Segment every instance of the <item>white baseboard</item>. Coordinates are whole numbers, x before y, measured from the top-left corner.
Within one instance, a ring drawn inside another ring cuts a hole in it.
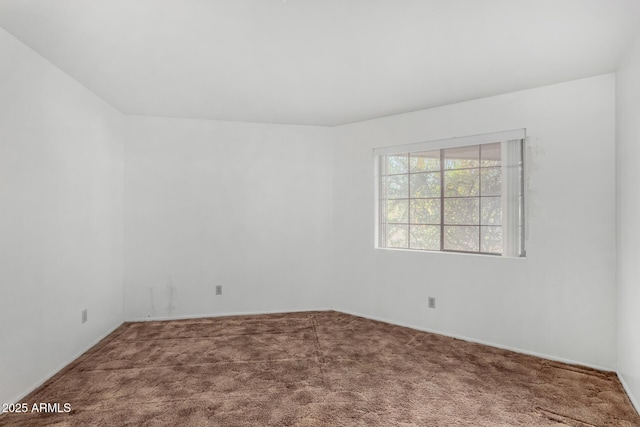
[[[160,316],[140,318],[134,318],[125,320],[125,322],[138,322],[155,321],[178,320],[198,319],[207,318],[241,316],[261,315],[268,314],[302,313],[321,311],[330,311],[333,309],[319,308],[313,308],[315,309],[293,310],[251,311],[249,312],[221,312],[189,315],[173,316]]]
[[[302,313],[316,311],[335,311],[395,325],[449,337],[515,352],[578,366],[582,366],[602,371],[615,372],[612,368],[595,365],[555,356],[503,345],[496,343],[430,329],[407,324],[347,310],[337,309],[319,309],[291,310],[258,311],[248,312],[228,312],[166,317],[158,317],[136,318],[125,321],[132,322],[157,321],[172,320],[179,320],[234,316],[243,316],[267,314],[298,313]]]
[[[617,376],[623,387],[632,404],[640,416],[640,403],[635,397],[632,393],[631,390],[625,380],[623,375],[621,373],[617,372]]]
[[[452,334],[440,331],[402,323],[374,316],[366,315],[361,313],[336,309],[337,311],[352,315],[408,328],[425,332],[432,333],[465,341],[489,346],[541,358],[573,365],[586,367],[602,371],[611,372],[615,372],[615,370],[609,367],[604,367],[555,356],[526,350],[514,347],[507,346],[492,342],[472,338],[460,335]]]
[[[489,346],[554,361],[611,372],[611,368],[604,367],[555,356],[526,350],[468,337],[420,327],[348,310],[339,309],[317,308],[316,309],[288,311],[284,310],[241,312],[232,312],[212,313],[167,317],[150,317],[129,319],[125,322],[136,322],[195,319],[219,317],[259,315],[266,314],[301,313],[320,311],[334,311],[382,322],[421,331],[440,335]],[[50,372],[47,376],[19,395],[13,402],[16,403],[43,384],[87,351],[122,325],[122,322],[100,336],[69,359]],[[640,413],[640,404],[631,393],[621,373],[616,373],[625,391],[636,410]]]
[[[15,399],[11,399],[13,403],[18,403],[22,401],[26,396],[41,386],[59,372],[77,359],[103,339],[112,333],[121,326],[124,322],[120,322],[120,323],[103,334],[79,351],[69,359],[61,364],[46,375],[43,379],[39,381],[22,393],[18,395]]]

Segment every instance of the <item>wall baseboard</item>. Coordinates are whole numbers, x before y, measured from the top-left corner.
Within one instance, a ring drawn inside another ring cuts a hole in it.
[[[640,401],[638,401],[632,393],[630,388],[626,382],[623,375],[619,372],[617,372],[617,376],[625,391],[629,399],[634,407],[640,416]]]
[[[564,358],[526,350],[514,347],[507,346],[492,342],[472,338],[461,335],[452,334],[408,324],[402,323],[379,317],[367,315],[360,313],[347,310],[336,309],[336,311],[373,320],[395,325],[405,327],[416,330],[436,334],[469,342],[485,345],[492,347],[537,357],[548,360],[555,361],[577,366],[581,366],[607,372],[615,372],[614,369],[586,363]]]
[[[224,312],[200,314],[175,316],[161,316],[126,319],[125,322],[138,322],[155,321],[178,320],[198,319],[207,318],[238,316],[245,316],[258,315],[273,314],[296,313],[302,313],[318,311],[330,311],[333,309],[321,308],[313,308],[315,309],[293,310],[279,310],[257,311],[237,312],[233,311],[229,312]]]
[[[12,399],[12,403],[18,403],[22,401],[22,399],[35,390],[76,360],[99,342],[108,336],[120,327],[125,322],[120,322],[119,324],[107,330],[107,332],[102,334],[88,345],[84,347],[69,359],[61,364],[50,372],[42,379],[20,394],[14,399]]]
[[[449,337],[475,343],[489,346],[545,359],[594,369],[607,372],[615,372],[615,370],[610,368],[540,353],[524,350],[519,348],[502,345],[492,342],[475,339],[465,336],[445,333],[441,331],[423,328],[375,316],[366,315],[361,313],[348,310],[328,308],[315,308],[317,309],[294,310],[255,311],[247,312],[232,312],[214,313],[191,315],[168,317],[158,317],[136,318],[125,321],[130,322],[158,321],[171,320],[180,320],[206,318],[234,316],[244,316],[268,314],[299,313],[318,311],[334,311],[352,315],[386,323]]]
[[[167,317],[152,317],[128,319],[112,328],[90,343],[64,363],[52,371],[44,378],[14,399],[12,403],[18,403],[26,396],[51,378],[121,326],[124,322],[138,322],[195,319],[222,317],[293,313],[303,313],[319,311],[334,311],[373,320],[421,331],[440,335],[515,352],[578,366],[582,366],[608,372],[613,372],[611,369],[568,359],[530,351],[486,341],[474,339],[464,336],[453,334],[444,333],[440,331],[423,328],[357,312],[341,309],[316,308],[318,309],[298,310],[289,311],[285,310],[213,313]],[[620,373],[616,372],[617,376],[636,411],[640,412],[640,403],[635,399],[623,377]]]
[[[240,316],[249,315],[271,314],[294,313],[299,313],[317,311],[330,311],[330,309],[317,308],[319,309],[299,310],[288,311],[284,310],[245,312],[234,312],[214,313],[168,317],[154,317],[125,320],[119,323],[102,334],[67,360],[51,371],[47,375],[24,391],[19,394],[9,402],[13,403],[19,403],[22,399],[52,378],[54,376],[76,360],[99,342],[111,334],[120,327],[123,323],[128,322],[160,321],[169,320],[176,320],[193,319],[213,317]]]

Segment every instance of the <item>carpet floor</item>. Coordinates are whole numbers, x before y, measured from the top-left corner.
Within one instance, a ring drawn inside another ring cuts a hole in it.
[[[335,312],[299,313],[134,323],[126,323],[24,399],[30,411],[0,416],[1,426],[95,426],[352,426],[640,426],[640,420],[615,374],[561,363]],[[60,412],[32,412],[33,403],[58,403]],[[70,412],[65,413],[64,403],[70,404]]]

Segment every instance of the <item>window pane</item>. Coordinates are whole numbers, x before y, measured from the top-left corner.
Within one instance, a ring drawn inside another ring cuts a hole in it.
[[[387,203],[387,209],[386,213],[388,223],[408,223],[408,200],[388,200]]]
[[[445,226],[444,247],[445,250],[454,250],[461,251],[478,252],[479,248],[479,227],[475,226]]]
[[[522,256],[522,198],[522,140],[517,140],[439,149],[421,148],[426,151],[402,152],[403,148],[396,146],[396,153],[388,155],[379,154],[378,207],[380,211],[380,247],[425,250],[442,250],[514,256]],[[390,148],[383,148],[376,153],[383,153]],[[496,136],[491,140],[499,142],[501,137]]]
[[[479,166],[479,145],[475,145],[471,146],[444,149],[444,163],[445,161],[444,169],[448,169],[471,168]]]
[[[433,250],[440,250],[440,226],[435,226],[415,225],[411,227],[410,247],[414,249]]]
[[[408,225],[389,225],[387,229],[387,247],[396,248],[408,248]]]
[[[489,168],[483,168],[480,170],[481,180],[481,194],[484,196],[497,196],[501,195],[502,175],[502,167],[491,167]]]
[[[440,199],[419,199],[417,200],[411,200],[411,223],[418,224],[440,224],[440,214],[441,206]]]
[[[502,221],[502,212],[501,197],[481,197],[481,225],[501,225]]]
[[[501,143],[497,142],[499,143],[494,143],[481,145],[481,166],[500,166],[501,162]]]
[[[440,171],[440,150],[434,150],[436,151],[422,152],[410,153],[410,172],[417,172]]]
[[[408,155],[391,155],[386,157],[387,162],[386,169],[386,174],[396,174],[407,173],[408,169]]]
[[[500,254],[502,253],[502,227],[496,226],[492,227],[483,226],[481,229],[481,252]]]
[[[474,196],[478,196],[479,184],[479,169],[467,169],[463,170],[450,170],[444,172],[445,187],[444,192],[445,197]]]
[[[448,225],[453,225],[457,224],[466,225],[472,225],[479,224],[479,198],[456,198],[452,199],[444,199],[444,223]]]
[[[391,199],[404,198],[408,198],[408,175],[399,175],[389,176],[385,178],[386,182],[386,198]]]
[[[411,197],[414,198],[419,198],[440,197],[440,175],[439,171],[434,173],[418,173],[410,175]]]

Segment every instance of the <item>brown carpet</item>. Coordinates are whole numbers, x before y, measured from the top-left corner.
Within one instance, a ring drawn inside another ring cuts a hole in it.
[[[614,374],[555,362],[335,312],[311,312],[125,324],[23,400],[30,406],[37,402],[71,404],[71,413],[43,413],[9,414],[0,416],[0,425],[23,426],[53,425],[158,426],[259,426],[263,425],[322,426],[533,426],[640,426],[640,417],[635,411]]]

